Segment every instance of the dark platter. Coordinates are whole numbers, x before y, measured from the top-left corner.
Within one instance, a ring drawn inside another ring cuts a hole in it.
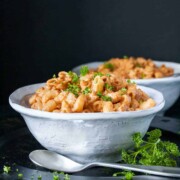
[[[18,179],[18,174],[21,173],[23,174],[23,180],[33,180],[37,179],[41,177],[42,180],[53,180],[54,172],[48,170],[43,168],[38,167],[31,162],[28,157],[29,153],[34,150],[39,149],[44,149],[35,139],[30,133],[26,126],[21,126],[5,134],[0,136],[0,169],[2,170],[4,165],[10,166],[12,170],[9,174],[1,173],[0,175],[0,179],[9,179],[14,180]],[[180,148],[180,120],[172,118],[166,117],[156,117],[153,121],[149,130],[156,128],[161,129],[163,134],[163,140],[168,140],[176,143]],[[112,177],[112,173],[119,171],[114,169],[104,168],[93,168],[77,173],[69,174],[70,180],[88,180],[95,179],[99,180],[106,179],[108,180],[112,179],[121,179],[121,177]],[[144,179],[169,180],[174,178],[168,178],[148,175],[138,174],[132,179],[137,179],[142,180]],[[63,174],[59,174],[59,179],[63,180],[65,176]]]

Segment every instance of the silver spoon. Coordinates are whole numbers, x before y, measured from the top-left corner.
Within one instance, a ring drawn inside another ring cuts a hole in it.
[[[84,170],[85,169],[93,167],[98,166],[113,168],[125,170],[130,170],[138,172],[146,173],[156,175],[172,177],[180,177],[180,168],[173,167],[153,166],[134,165],[128,164],[108,163],[100,162],[96,162],[85,164],[81,164],[74,161],[62,155],[46,150],[35,150],[29,154],[29,157],[32,162],[39,166],[44,167],[51,170],[67,172],[68,173],[72,173]]]

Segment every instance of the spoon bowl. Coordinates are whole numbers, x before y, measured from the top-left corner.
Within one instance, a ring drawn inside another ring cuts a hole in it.
[[[81,164],[70,159],[69,158],[51,151],[45,150],[36,150],[32,152],[29,155],[30,160],[37,165],[51,170],[67,172],[68,173],[72,173],[81,171],[85,169],[97,166],[107,167],[112,168],[126,170],[134,171],[138,172],[151,174],[156,175],[172,177],[180,177],[180,168],[171,167],[155,166],[148,166],[138,165],[124,164],[112,163],[96,162],[84,164]]]

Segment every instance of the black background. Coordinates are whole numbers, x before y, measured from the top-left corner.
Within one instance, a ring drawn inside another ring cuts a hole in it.
[[[43,82],[50,78],[55,74],[62,70],[69,70],[77,65],[91,61],[107,60],[112,57],[122,57],[123,55],[134,56],[143,56],[158,60],[180,62],[180,0],[150,0],[148,1],[142,0],[86,0],[15,0],[17,1],[4,0],[1,8],[3,24],[2,39],[2,53],[0,69],[1,74],[0,99],[0,105],[8,104],[8,96],[16,89],[22,86],[35,83]]]

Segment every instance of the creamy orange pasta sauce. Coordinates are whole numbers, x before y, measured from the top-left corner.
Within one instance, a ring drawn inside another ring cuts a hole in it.
[[[129,111],[142,110],[147,109],[152,107],[156,104],[154,100],[150,98],[147,94],[137,87],[135,83],[130,80],[121,79],[112,74],[92,72],[89,72],[88,68],[84,66],[79,77],[75,72],[65,72],[63,71],[59,72],[58,77],[51,78],[47,81],[45,86],[38,89],[36,91],[29,100],[31,108],[51,112],[61,112],[65,113],[82,112],[102,112],[125,111]]]
[[[135,58],[133,57],[129,57],[124,58],[113,58],[98,67],[97,70],[98,72],[107,73],[113,73],[113,74],[118,76],[119,77],[128,79],[143,79],[156,78],[160,78],[169,76],[173,75],[174,71],[173,69],[164,65],[162,65],[159,67],[156,66],[154,62],[150,59],[146,59],[142,57]]]

